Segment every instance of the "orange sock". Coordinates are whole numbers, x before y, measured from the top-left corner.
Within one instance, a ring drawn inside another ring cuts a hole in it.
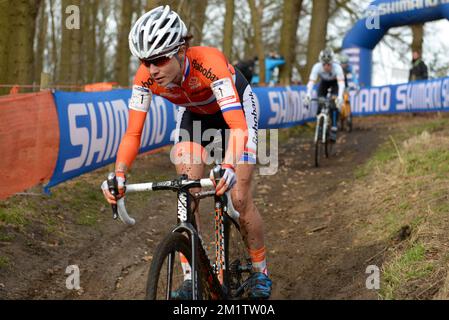
[[[252,267],[255,272],[261,272],[268,276],[268,272],[266,260],[266,251],[265,247],[262,247],[262,248],[254,250],[252,249],[248,249],[252,263]]]

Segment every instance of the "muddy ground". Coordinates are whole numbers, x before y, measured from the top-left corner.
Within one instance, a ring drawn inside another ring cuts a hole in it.
[[[351,194],[351,185],[355,178],[354,173],[357,167],[364,164],[375,150],[402,121],[421,121],[408,116],[374,117],[355,120],[355,129],[351,134],[341,133],[333,155],[319,168],[314,168],[311,141],[311,132],[292,136],[281,142],[279,149],[279,168],[275,175],[267,176],[255,175],[255,199],[265,224],[269,269],[273,283],[273,299],[377,299],[377,292],[365,289],[366,267],[370,264],[381,265],[382,255],[378,254],[386,244],[365,242],[355,238],[354,222],[362,212],[347,209]],[[0,298],[7,299],[143,299],[148,269],[156,246],[176,220],[175,193],[155,193],[137,204],[135,199],[129,197],[130,208],[138,223],[131,228],[111,219],[110,209],[102,202],[97,205],[102,214],[95,227],[78,226],[61,209],[59,217],[64,223],[64,235],[51,241],[41,239],[39,232],[23,234],[17,231],[14,241],[0,242],[0,251],[10,257],[11,265],[0,270]],[[169,161],[167,151],[141,158],[136,161],[131,182],[140,182],[137,177],[139,170],[153,171],[169,178],[174,177],[173,167]],[[65,270],[68,265],[79,265],[82,289],[78,291],[67,291]],[[82,179],[98,179],[99,175],[92,174]],[[208,219],[204,209],[204,219]]]

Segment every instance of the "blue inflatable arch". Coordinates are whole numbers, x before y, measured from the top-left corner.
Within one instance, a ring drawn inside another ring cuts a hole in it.
[[[348,55],[353,66],[359,77],[359,81],[362,86],[370,86],[372,75],[372,51],[391,27],[395,27],[415,24],[442,19],[449,19],[449,0],[377,0],[372,2],[365,12],[363,18],[357,22],[353,28],[348,32],[343,41],[342,47],[343,51]]]

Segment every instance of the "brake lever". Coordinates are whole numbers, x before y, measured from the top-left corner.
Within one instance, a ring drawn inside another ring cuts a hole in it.
[[[216,165],[213,170],[213,173],[215,181],[218,184],[221,178],[223,177],[225,170],[221,168],[221,165]]]
[[[110,193],[117,199],[118,191],[118,185],[115,173],[112,172],[108,174],[107,182]],[[116,220],[117,220],[118,216],[117,204],[111,204],[111,206],[113,214],[113,219]]]

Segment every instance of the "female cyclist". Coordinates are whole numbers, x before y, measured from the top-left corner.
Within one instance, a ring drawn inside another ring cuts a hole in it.
[[[243,237],[248,249],[252,261],[253,269],[249,284],[249,298],[268,299],[272,291],[267,269],[262,218],[254,203],[251,191],[252,177],[256,161],[257,139],[257,113],[254,95],[249,84],[241,73],[230,64],[221,51],[210,47],[190,47],[186,26],[179,16],[167,6],[161,6],[143,14],[132,28],[129,37],[129,44],[132,54],[140,60],[141,64],[135,77],[129,108],[129,120],[128,127],[118,150],[115,172],[119,182],[119,189],[123,190],[127,173],[138,153],[142,132],[153,94],[163,97],[179,107],[176,126],[174,151],[177,174],[187,174],[190,179],[199,179],[204,176],[206,147],[212,139],[202,139],[205,130],[221,130],[222,140],[228,142],[221,163],[225,173],[215,188],[219,196],[231,188],[231,194],[234,206],[239,211]],[[187,263],[183,263],[185,282],[175,293],[175,298],[188,299],[190,294],[190,269]],[[105,187],[103,191],[108,202],[115,203],[116,199]]]

